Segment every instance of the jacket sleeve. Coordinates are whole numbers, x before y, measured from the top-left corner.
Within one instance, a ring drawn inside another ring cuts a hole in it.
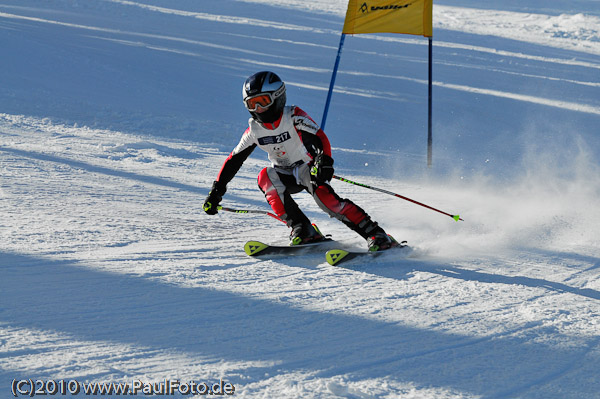
[[[310,155],[314,158],[319,151],[331,157],[331,146],[328,138],[324,132],[312,118],[308,114],[298,107],[295,107],[293,113],[294,125],[296,129],[301,136],[302,140]]]
[[[248,128],[244,133],[239,143],[230,154],[223,164],[217,178],[218,182],[225,186],[232,180],[246,160],[256,147],[256,143],[255,143],[251,133],[250,128]]]

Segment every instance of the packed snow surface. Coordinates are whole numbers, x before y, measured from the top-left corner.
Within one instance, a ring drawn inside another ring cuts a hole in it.
[[[395,238],[409,241],[412,254],[398,257],[392,251],[370,261],[354,261],[346,267],[329,267],[322,253],[264,259],[247,257],[241,247],[250,239],[286,244],[289,229],[275,219],[255,214],[205,214],[201,206],[221,166],[246,127],[248,115],[240,100],[243,79],[258,70],[272,69],[286,81],[288,103],[299,105],[320,123],[346,8],[346,1],[304,0],[55,0],[0,0],[0,397],[9,397],[20,380],[93,383],[156,383],[170,381],[231,384],[240,398],[598,398],[600,358],[600,42],[600,3],[590,0],[555,3],[539,0],[482,3],[470,0],[440,1],[434,4],[433,167],[426,167],[427,101],[427,38],[395,35],[347,36],[325,131],[331,139],[337,175],[403,195],[463,218],[463,223],[404,200],[338,181],[331,182],[338,194],[361,205]],[[240,209],[270,210],[256,184],[257,173],[267,165],[266,155],[256,150],[230,184],[222,205]],[[343,247],[365,250],[365,242],[341,223],[326,216],[306,193],[294,196],[310,218]]]

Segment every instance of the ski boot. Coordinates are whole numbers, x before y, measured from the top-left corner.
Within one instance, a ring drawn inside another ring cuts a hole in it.
[[[384,232],[382,228],[378,228],[374,235],[367,238],[368,251],[373,252],[379,251],[386,250],[399,245],[397,241],[392,237]]]
[[[317,242],[325,240],[325,237],[321,233],[315,224],[299,223],[292,226],[292,230],[290,236],[290,245],[300,245]]]

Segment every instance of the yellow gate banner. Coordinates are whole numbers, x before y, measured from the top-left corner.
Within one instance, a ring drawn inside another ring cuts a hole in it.
[[[432,37],[432,12],[433,0],[349,0],[346,17],[342,33],[347,34],[376,33],[394,33],[420,35],[428,37]]]

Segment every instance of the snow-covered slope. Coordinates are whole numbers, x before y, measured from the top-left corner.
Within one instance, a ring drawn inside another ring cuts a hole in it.
[[[481,6],[472,0],[436,2],[434,10],[434,168],[425,168],[427,43],[423,38],[391,35],[348,36],[326,129],[335,149],[337,174],[394,191],[463,217],[461,223],[399,199],[334,181],[336,191],[363,206],[397,238],[408,240],[415,252],[403,260],[387,254],[370,263],[355,263],[346,268],[329,267],[321,254],[266,260],[249,259],[240,248],[251,237],[285,243],[288,229],[270,217],[222,213],[210,218],[201,205],[223,161],[245,128],[247,116],[239,97],[242,80],[257,70],[272,69],[286,80],[289,99],[320,120],[345,10],[345,1],[121,0],[0,0],[1,85],[0,97],[0,397],[12,397],[13,380],[148,383],[171,380],[234,384],[236,398],[595,398],[600,390],[597,373],[600,362],[600,175],[599,16],[597,1],[575,1],[556,6],[535,0]],[[231,183],[223,203],[233,207],[269,210],[254,180],[267,159],[256,151]],[[365,248],[361,239],[338,222],[326,217],[307,195],[295,196],[315,223],[348,247]]]

